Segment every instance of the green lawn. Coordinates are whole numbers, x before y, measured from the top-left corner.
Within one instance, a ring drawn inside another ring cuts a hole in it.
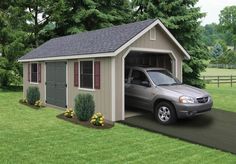
[[[18,103],[18,101],[22,96],[22,92],[0,91],[0,164],[9,163],[70,163],[151,163],[220,163],[236,163],[236,156],[234,155],[217,150],[167,137],[159,134],[149,132],[139,129],[133,128],[117,123],[114,128],[106,130],[100,130],[90,129],[55,118],[62,111],[46,108],[39,110],[32,109]]]
[[[202,76],[223,76],[221,75],[225,76],[229,76],[233,75],[236,76],[236,69],[227,69],[213,68],[207,68],[206,71],[201,73]]]
[[[206,86],[206,90],[211,94],[213,98],[214,106],[216,108],[223,109],[229,111],[236,112],[236,84],[233,84],[233,87],[230,87],[230,84],[220,84],[220,85],[219,89],[216,84],[209,84]]]

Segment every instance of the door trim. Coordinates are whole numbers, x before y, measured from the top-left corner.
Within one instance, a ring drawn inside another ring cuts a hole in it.
[[[66,86],[67,84],[66,89],[66,107],[63,108],[68,108],[68,101],[69,103],[68,98],[68,93],[69,95],[68,91],[69,93],[68,86],[69,79],[68,75],[69,77],[68,70],[69,70],[68,65],[68,60],[65,61],[65,60],[61,61],[45,61],[44,64],[44,89],[45,95],[44,93],[45,98],[44,98],[46,106],[47,105],[51,105],[53,104],[48,104],[46,101],[47,96],[46,83],[47,79],[46,78],[46,74],[47,70],[46,72],[47,64],[45,63],[52,63],[65,62],[66,64]]]

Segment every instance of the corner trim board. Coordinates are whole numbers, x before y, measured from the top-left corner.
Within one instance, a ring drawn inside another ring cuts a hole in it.
[[[115,111],[116,105],[116,100],[115,102],[116,98],[116,93],[115,88],[116,88],[115,84],[116,86],[115,81],[115,72],[116,74],[115,67],[115,57],[111,58],[111,96],[112,102],[111,104],[112,108],[111,106],[112,110],[112,121],[115,121],[116,120],[115,115],[116,109]]]

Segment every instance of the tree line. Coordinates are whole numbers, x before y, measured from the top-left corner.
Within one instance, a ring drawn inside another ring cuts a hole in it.
[[[55,37],[67,35],[118,25],[147,19],[156,18],[160,19],[176,38],[191,55],[191,60],[185,62],[183,66],[184,82],[199,87],[203,87],[203,83],[200,79],[200,74],[206,67],[203,61],[209,59],[209,51],[203,41],[202,32],[200,25],[200,19],[206,15],[200,12],[200,8],[195,6],[198,0],[147,0],[30,0],[0,0],[0,51],[1,55],[0,60],[0,86],[8,86],[12,84],[20,84],[22,80],[22,65],[17,62],[18,58],[50,39]]]
[[[214,23],[206,25],[202,27],[203,31],[203,40],[205,44],[209,47],[210,53],[210,63],[215,64],[228,64],[235,65],[236,63],[236,6],[229,6],[224,8],[221,12],[219,16],[219,24]]]

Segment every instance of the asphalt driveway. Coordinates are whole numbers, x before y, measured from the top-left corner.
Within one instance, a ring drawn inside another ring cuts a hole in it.
[[[213,109],[212,111],[196,117],[190,119],[180,120],[173,125],[164,126],[155,121],[152,114],[146,112],[141,115],[130,117],[121,122],[130,126],[141,128],[147,130],[154,132],[160,133],[165,135],[177,138],[202,145],[218,149],[236,154],[236,113],[229,112],[217,109]]]

